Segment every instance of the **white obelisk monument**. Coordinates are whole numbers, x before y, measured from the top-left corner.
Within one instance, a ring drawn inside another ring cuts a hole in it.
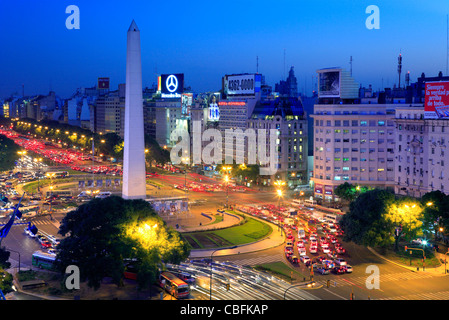
[[[123,167],[123,178],[122,197],[125,199],[146,199],[146,181],[145,158],[144,134],[142,83],[141,50],[140,41],[140,32],[136,24],[133,20],[127,33],[127,49],[126,72],[125,120],[124,127],[124,144]]]

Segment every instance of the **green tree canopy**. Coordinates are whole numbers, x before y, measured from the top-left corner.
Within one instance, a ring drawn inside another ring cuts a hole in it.
[[[158,216],[149,203],[143,200],[127,200],[116,196],[112,196],[105,199],[95,199],[68,213],[61,223],[59,233],[67,237],[63,239],[58,247],[57,262],[58,269],[63,273],[68,265],[75,265],[79,267],[82,281],[87,281],[88,286],[98,289],[104,277],[111,277],[114,283],[121,285],[125,266],[124,259],[136,259],[139,263],[137,264],[138,282],[141,288],[146,287],[155,281],[159,265],[163,262],[179,263],[188,257],[190,250],[189,246],[173,228],[167,227],[164,221]]]
[[[17,160],[21,157],[17,152],[21,150],[20,146],[16,145],[13,140],[10,139],[3,135],[0,135],[0,171],[8,171],[14,169],[16,160]]]
[[[395,198],[394,193],[379,189],[374,189],[361,194],[350,205],[350,209],[348,213],[344,215],[340,223],[345,233],[345,240],[368,246],[388,246],[394,244],[396,250],[398,247],[398,242],[402,235],[406,235],[409,240],[420,234],[422,227],[422,214],[423,208],[418,200],[410,198]]]

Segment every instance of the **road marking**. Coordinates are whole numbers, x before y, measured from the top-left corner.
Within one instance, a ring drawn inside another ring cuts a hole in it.
[[[340,298],[344,300],[348,300],[348,299],[341,296],[325,288],[324,289],[324,290]]]

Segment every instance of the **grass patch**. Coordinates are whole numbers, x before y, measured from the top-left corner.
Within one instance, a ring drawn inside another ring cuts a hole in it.
[[[283,279],[283,280],[290,281],[293,279],[293,281],[298,280],[303,280],[305,276],[299,272],[289,267],[289,266],[282,262],[271,262],[273,263],[269,263],[258,265],[257,264],[254,268],[257,270],[264,271],[269,273],[275,276],[277,276]]]
[[[423,252],[420,250],[412,250],[412,254],[410,254],[410,250],[408,248],[407,253],[403,248],[404,247],[399,246],[399,251],[395,252],[394,250],[389,248],[380,250],[379,247],[375,250],[386,258],[397,263],[407,266],[418,267],[422,268],[423,266],[422,257],[423,259]],[[436,258],[433,251],[429,250],[425,250],[425,258],[426,256],[425,264],[426,268],[432,268],[439,267],[441,264],[438,258]],[[414,248],[409,245],[409,248]]]
[[[219,230],[212,231],[210,232],[218,236],[235,245],[250,243],[263,238],[269,235],[273,231],[271,226],[267,224],[252,218],[248,218],[247,222],[241,225],[236,226]]]
[[[215,219],[212,223],[208,224],[210,225],[218,223],[223,221],[223,216],[219,214],[215,214],[217,215],[214,215]]]

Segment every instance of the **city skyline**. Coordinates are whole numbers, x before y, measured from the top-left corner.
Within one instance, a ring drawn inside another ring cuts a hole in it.
[[[134,1],[130,3],[99,1],[93,4],[85,1],[68,2],[38,4],[30,2],[25,4],[4,3],[0,5],[0,41],[7,44],[0,54],[2,65],[0,69],[0,97],[6,98],[15,93],[21,95],[23,83],[25,95],[47,94],[51,89],[63,98],[68,98],[80,87],[93,87],[99,77],[110,77],[112,90],[125,81],[126,43],[123,39],[129,21],[134,19],[145,33],[142,39],[142,55],[143,87],[150,87],[157,82],[157,74],[170,73],[185,73],[185,86],[190,86],[194,92],[215,91],[221,89],[221,79],[226,74],[259,72],[264,75],[267,83],[272,86],[285,78],[291,66],[295,66],[295,74],[298,79],[298,91],[309,95],[316,84],[316,70],[329,67],[341,67],[349,70],[351,55],[353,59],[353,78],[363,86],[372,85],[375,90],[397,85],[397,58],[400,52],[403,57],[402,84],[406,73],[410,71],[412,82],[424,72],[427,76],[436,76],[440,70],[446,75],[447,63],[447,19],[449,4],[442,1],[435,1],[424,6],[418,1],[398,1],[392,4],[385,1],[353,3],[349,1],[335,3],[320,1],[313,4],[286,1],[276,6],[263,2],[247,1],[244,6],[236,2],[229,2],[225,5],[201,2],[187,3],[175,1],[168,4]],[[364,24],[369,16],[365,11],[372,3],[379,7],[380,29],[369,30]],[[66,19],[71,15],[65,11],[69,5],[76,5],[80,12],[80,28],[69,30],[66,26]]]

